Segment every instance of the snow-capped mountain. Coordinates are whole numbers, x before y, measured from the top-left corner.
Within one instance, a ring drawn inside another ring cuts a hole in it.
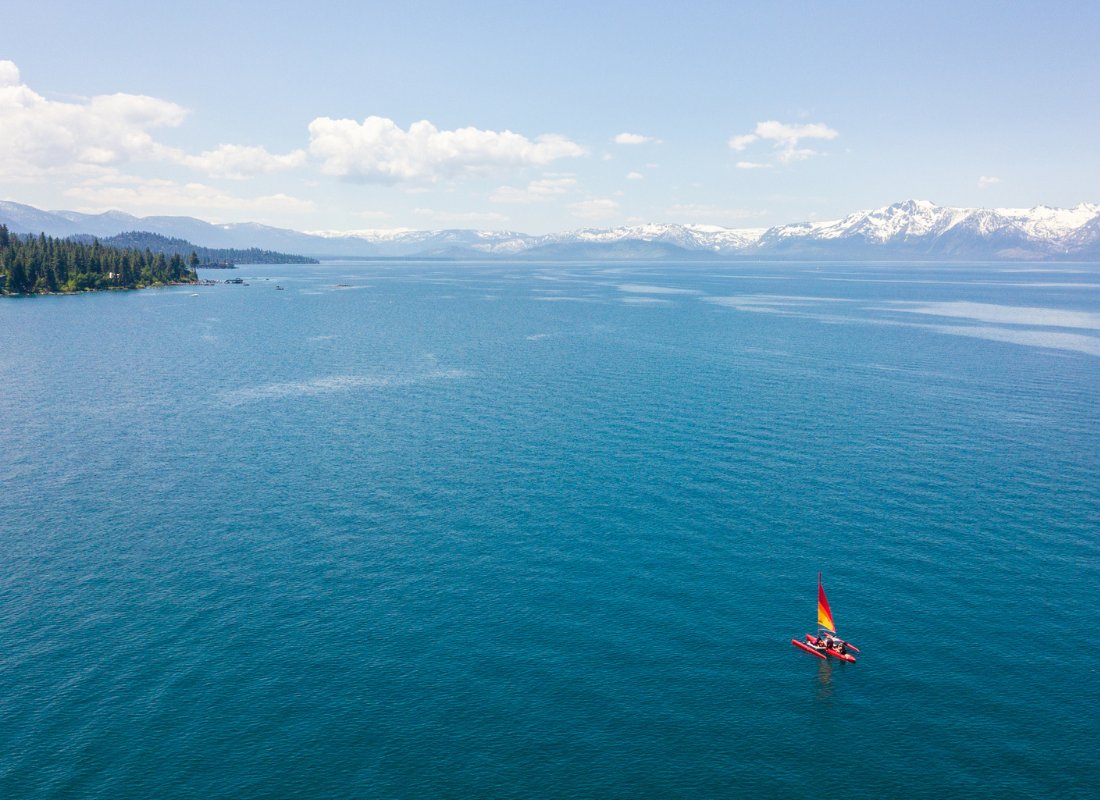
[[[856,212],[836,221],[777,226],[768,230],[752,247],[758,253],[802,252],[808,254],[843,252],[853,256],[889,257],[893,255],[903,256],[997,258],[1095,256],[1096,236],[1087,232],[1100,230],[1100,204],[1082,204],[1070,209],[1058,209],[1041,206],[1030,209],[976,209],[941,207],[927,201],[911,200],[874,210]]]
[[[649,224],[619,227],[610,229],[595,229],[589,228],[541,237],[540,245],[575,242],[598,243],[618,243],[626,241],[659,242],[692,251],[733,252],[752,246],[767,229],[733,229],[710,225],[680,224]]]
[[[1028,209],[951,208],[920,200],[910,200],[881,208],[855,212],[839,220],[802,222],[766,228],[727,228],[713,225],[648,224],[602,229],[590,228],[537,236],[512,231],[442,230],[383,230],[301,232],[251,223],[213,224],[189,217],[136,217],[116,211],[93,215],[67,211],[48,212],[12,202],[0,202],[0,221],[16,232],[65,236],[82,233],[105,237],[130,230],[142,230],[185,239],[206,247],[254,247],[320,257],[510,257],[533,258],[703,258],[712,257],[890,259],[1065,259],[1100,260],[1100,205],[1084,203],[1069,209],[1040,206]]]

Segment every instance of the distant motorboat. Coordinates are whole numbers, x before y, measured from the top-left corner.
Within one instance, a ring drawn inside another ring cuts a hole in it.
[[[283,290],[283,287],[279,285],[275,286],[276,290]]]

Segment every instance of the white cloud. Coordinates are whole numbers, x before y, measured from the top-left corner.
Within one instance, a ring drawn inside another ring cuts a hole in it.
[[[631,171],[626,174],[626,179],[631,180],[642,180],[644,177],[642,173],[635,171]]]
[[[490,197],[491,201],[498,203],[515,204],[526,204],[544,201],[554,196],[564,194],[577,188],[577,180],[572,177],[554,177],[531,181],[524,190],[509,186],[498,187]]]
[[[798,146],[802,140],[810,139],[833,140],[839,135],[837,131],[823,123],[791,124],[771,120],[757,123],[752,133],[732,136],[727,143],[732,150],[741,152],[757,141],[771,141],[776,152],[776,160],[783,165],[809,158],[818,154],[814,150]],[[739,168],[754,168],[752,167],[740,167],[740,163],[751,164],[758,162],[739,162]]]
[[[979,188],[985,188],[1000,183],[1001,181],[1000,177],[988,176],[980,176],[978,179],[977,184]]]
[[[96,96],[82,102],[65,102],[49,100],[22,83],[18,67],[11,61],[0,62],[0,175],[16,180],[68,173],[91,174],[103,168],[141,158],[158,159],[170,157],[172,150],[157,143],[149,132],[154,129],[181,125],[188,112],[183,107],[171,102],[143,95],[117,94]]]
[[[151,133],[157,129],[179,127],[186,119],[189,111],[176,103],[152,97],[120,93],[96,96],[75,103],[49,100],[22,83],[18,67],[11,61],[0,62],[0,176],[15,180],[67,175],[118,178],[114,168],[138,160],[170,162],[192,168],[213,177],[237,178],[304,165],[306,154],[301,149],[284,155],[272,154],[262,147],[225,144],[195,156],[157,142]]]
[[[746,161],[738,161],[735,165],[737,169],[747,170],[762,169],[769,169],[773,167],[773,165],[769,163]]]
[[[787,124],[774,121],[765,121],[757,124],[755,133],[760,139],[773,140],[785,145],[794,146],[802,139],[821,139],[832,140],[838,136],[838,132],[822,123],[798,124]]]
[[[633,145],[651,143],[659,143],[662,141],[657,138],[635,133],[623,132],[615,136],[613,140],[616,144]]]
[[[0,60],[0,88],[19,85],[21,81],[20,72],[16,64],[9,60]]]
[[[254,175],[296,168],[302,166],[306,160],[306,151],[298,149],[286,154],[280,155],[269,153],[263,146],[248,146],[223,144],[213,150],[206,151],[196,156],[185,155],[178,158],[179,162],[214,177],[236,179],[243,179]]]
[[[326,174],[361,182],[429,181],[506,167],[545,165],[557,159],[585,155],[585,149],[564,137],[547,133],[532,140],[511,131],[498,132],[468,127],[450,131],[440,130],[427,120],[413,123],[406,132],[391,119],[370,115],[362,123],[349,119],[316,118],[309,125],[310,153],[321,160],[321,171]]]
[[[609,198],[591,198],[573,204],[570,206],[575,216],[586,219],[596,220],[605,219],[616,215],[619,211],[619,203]]]
[[[731,137],[728,141],[728,146],[735,151],[742,151],[749,145],[754,142],[759,138],[754,134],[746,134]]]

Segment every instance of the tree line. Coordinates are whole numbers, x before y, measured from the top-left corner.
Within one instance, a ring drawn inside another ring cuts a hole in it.
[[[51,237],[12,234],[6,225],[0,224],[0,292],[7,294],[38,294],[110,289],[128,289],[175,283],[192,283],[198,280],[195,268],[200,261],[193,251],[188,259],[178,253],[168,255],[147,249],[109,247],[94,239],[91,243]]]
[[[147,249],[155,253],[162,253],[167,256],[178,254],[186,258],[192,253],[197,254],[199,261],[198,267],[227,267],[239,264],[318,264],[317,259],[255,248],[240,249],[234,248],[210,248],[197,246],[183,239],[142,231],[130,231],[105,238],[101,241],[106,246],[143,250]],[[72,239],[91,242],[91,237],[76,236]]]

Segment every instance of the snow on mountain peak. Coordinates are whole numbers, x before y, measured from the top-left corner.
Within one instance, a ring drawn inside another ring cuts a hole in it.
[[[511,231],[384,229],[289,231],[251,223],[212,224],[185,217],[135,217],[119,212],[84,214],[76,212],[49,212],[12,202],[0,201],[0,220],[17,232],[47,231],[50,235],[92,234],[102,236],[143,228],[210,246],[257,246],[309,254],[363,254],[389,256],[486,254],[513,255],[552,247],[558,252],[592,253],[605,246],[624,252],[673,252],[667,248],[734,256],[863,257],[887,258],[900,256],[989,258],[1100,257],[1100,204],[1081,203],[1069,209],[1041,205],[1031,208],[960,208],[939,206],[928,200],[910,199],[889,205],[854,212],[840,219],[806,221],[767,228],[731,228],[710,224],[645,223],[605,229],[591,228],[534,236]],[[628,245],[641,242],[659,246],[632,250]]]

